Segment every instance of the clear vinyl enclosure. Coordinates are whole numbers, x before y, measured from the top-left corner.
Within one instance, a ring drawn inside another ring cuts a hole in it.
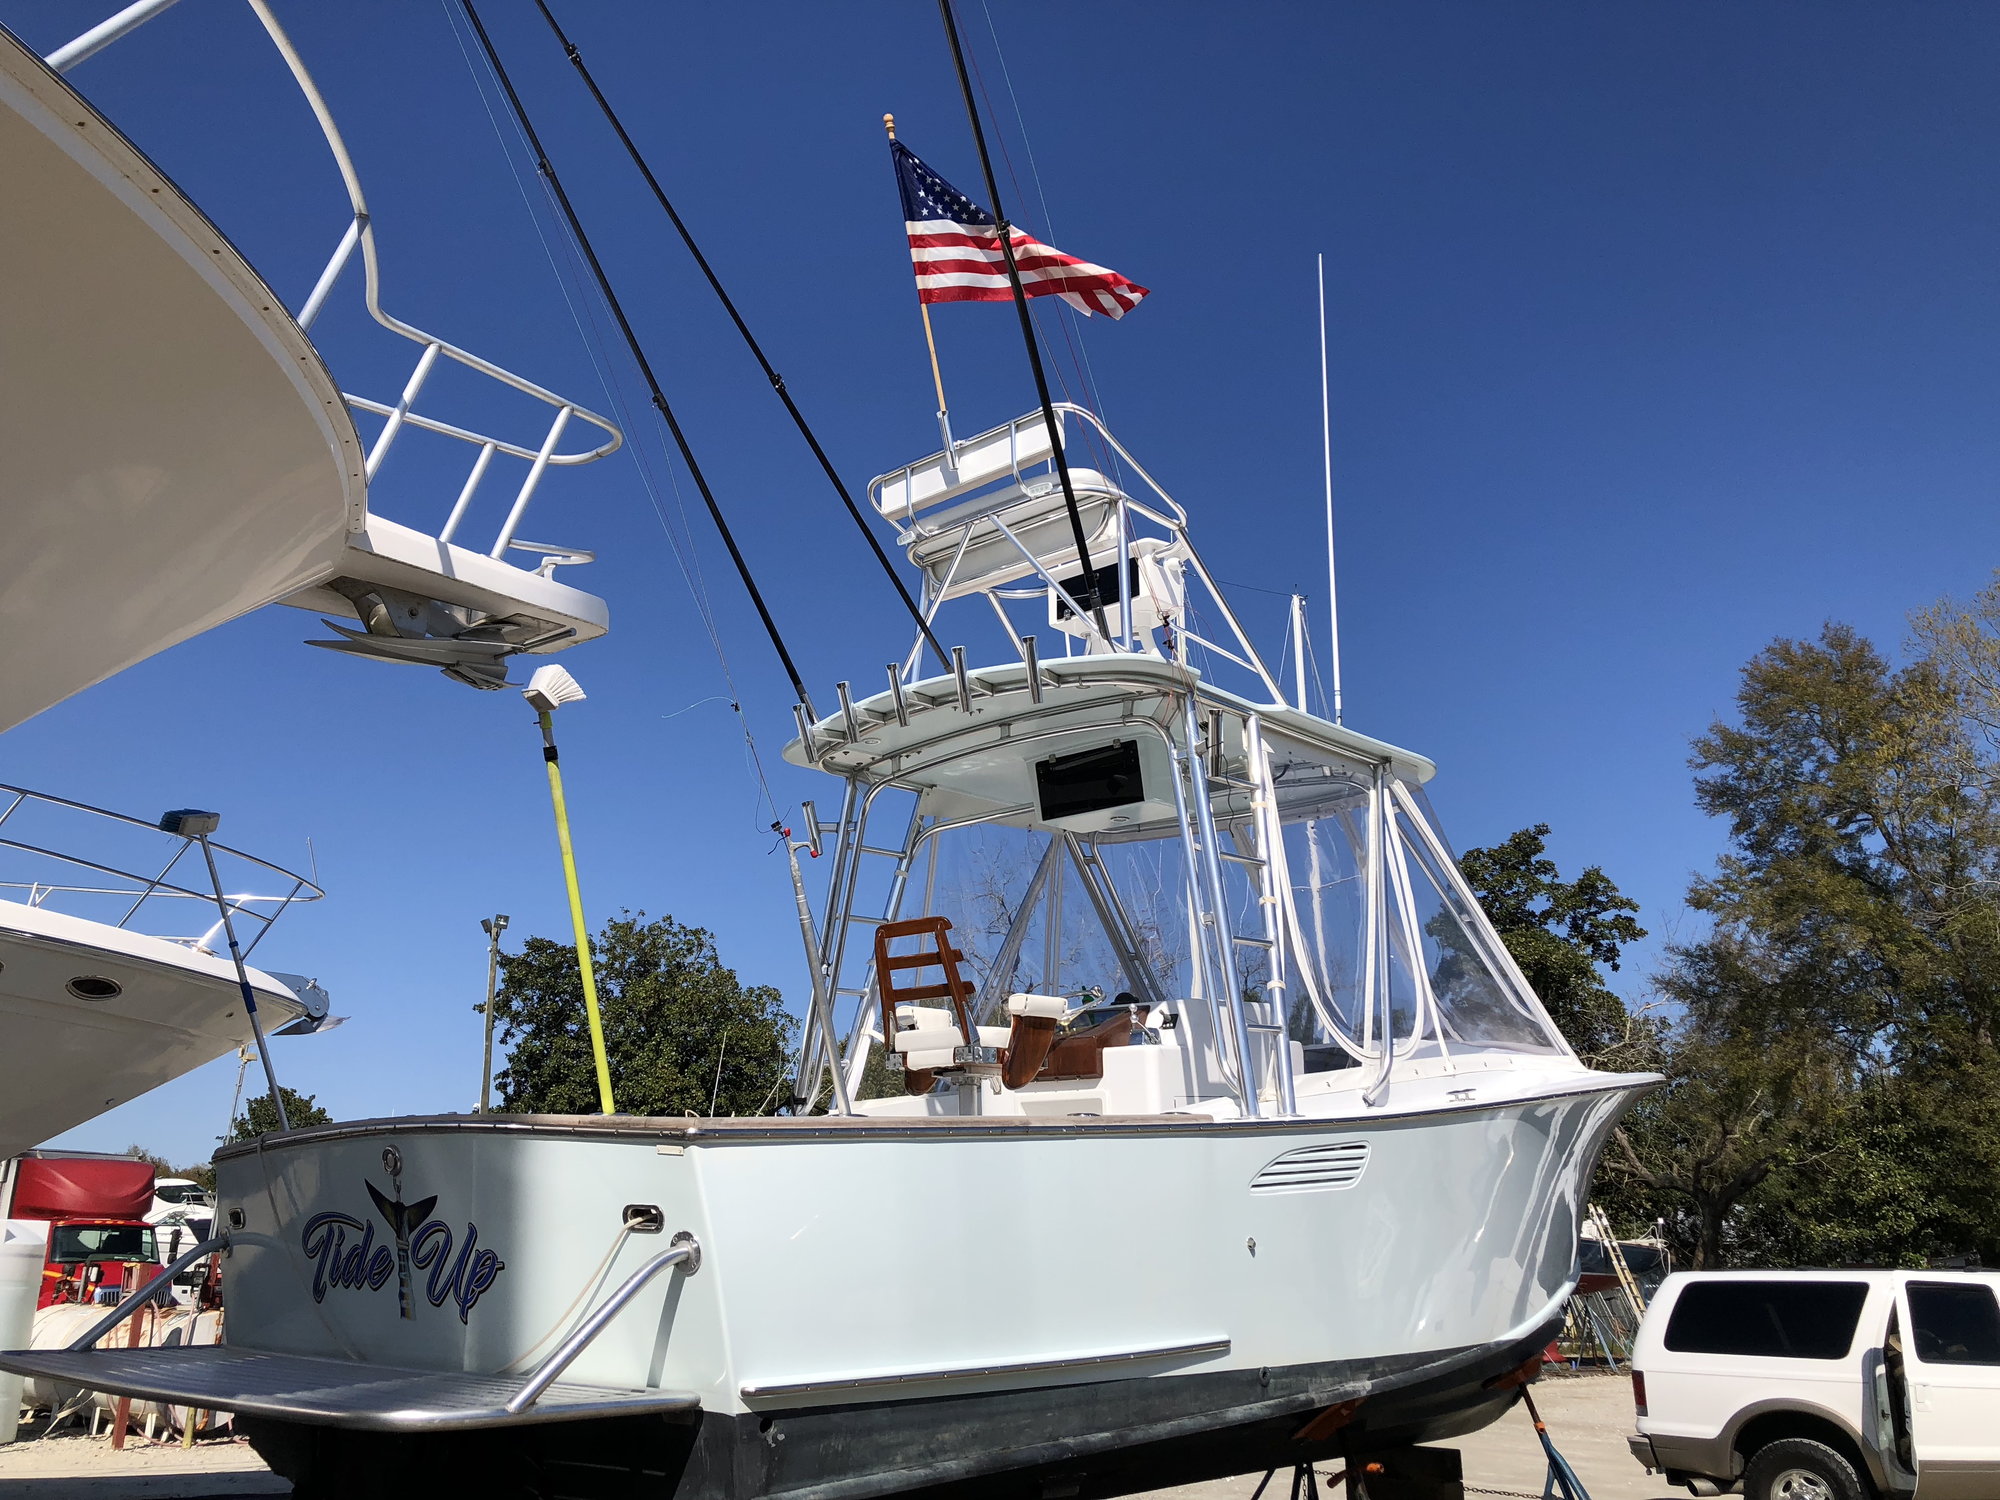
[[[1248,718],[1227,772],[1186,749],[1192,712],[1162,712],[1127,810],[1051,818],[1049,805],[963,812],[955,765],[977,784],[1004,780],[1002,748],[982,739],[974,749],[927,758],[931,789],[855,784],[843,824],[850,880],[828,927],[929,916],[948,919],[980,1026],[1003,1024],[1009,995],[1062,997],[1076,1016],[1116,1004],[1201,1016],[1175,1043],[1214,1047],[1219,1078],[1240,1080],[1239,1054],[1300,1075],[1354,1068],[1381,1075],[1385,1035],[1395,1058],[1449,1059],[1469,1051],[1559,1054],[1567,1050],[1467,890],[1420,787],[1412,780]],[[881,1043],[870,946],[859,941],[833,953],[849,1052]],[[1105,743],[1102,729],[1028,743],[1016,755],[1031,770],[1061,763],[1072,743]],[[903,856],[864,873],[858,848],[885,855]]]

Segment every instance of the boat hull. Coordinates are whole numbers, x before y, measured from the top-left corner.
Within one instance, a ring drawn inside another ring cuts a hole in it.
[[[701,1242],[701,1265],[645,1289],[564,1374],[567,1381],[696,1392],[702,1416],[585,1423],[508,1441],[597,1452],[645,1432],[645,1467],[670,1469],[687,1496],[861,1495],[1021,1475],[1084,1461],[1128,1488],[1156,1473],[1238,1472],[1302,1450],[1298,1430],[1332,1405],[1364,1397],[1349,1419],[1315,1436],[1322,1445],[1392,1446],[1480,1426],[1512,1399],[1485,1383],[1541,1348],[1573,1283],[1585,1183],[1605,1133],[1645,1080],[1583,1077],[1570,1091],[1493,1103],[1329,1120],[1213,1121],[1201,1117],[671,1121],[457,1117],[371,1122],[267,1139],[218,1160],[222,1209],[238,1217],[228,1270],[233,1347],[453,1372],[525,1372],[588,1307],[684,1229]],[[316,1437],[272,1410],[249,1419],[281,1466],[379,1439]],[[1346,1165],[1303,1180],[1282,1163],[1331,1157]],[[629,1209],[658,1232],[622,1231]]]
[[[789,1500],[844,1500],[911,1492],[958,1499],[1114,1496],[1448,1439],[1489,1424],[1518,1400],[1519,1385],[1498,1380],[1539,1355],[1561,1325],[1557,1317],[1521,1339],[1426,1360],[1382,1360],[1116,1380],[1015,1391],[815,1407],[769,1416],[707,1412],[580,1421],[436,1435],[357,1432],[238,1414],[235,1423],[266,1461],[306,1494],[373,1495],[431,1482],[555,1496],[643,1493],[697,1500],[782,1496]],[[1330,1405],[1362,1398],[1352,1421],[1319,1433],[1305,1431]]]
[[[19,1154],[253,1040],[231,962],[162,939],[22,903],[0,900],[0,1082],[0,1160]],[[254,968],[248,971],[265,1026],[274,1032],[307,1014],[299,999],[281,982]],[[78,982],[92,979],[112,981],[118,990],[112,998],[87,999]]]

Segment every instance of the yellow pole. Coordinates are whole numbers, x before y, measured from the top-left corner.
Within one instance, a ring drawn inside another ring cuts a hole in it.
[[[545,744],[544,751],[576,945],[595,1066],[601,1114],[616,1114],[612,1091],[588,933],[578,879],[550,713],[543,709],[538,715]]]

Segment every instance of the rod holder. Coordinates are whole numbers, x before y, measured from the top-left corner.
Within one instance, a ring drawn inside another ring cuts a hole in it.
[[[900,667],[895,663],[886,665],[893,708],[899,727],[908,727],[910,721],[907,702],[904,691]]]
[[[1037,640],[1033,634],[1021,637],[1022,656],[1027,669],[1027,687],[1032,702],[1038,704],[1043,701],[1043,686],[1038,656]]]
[[[969,715],[972,711],[971,690],[965,660],[965,648],[961,645],[955,645],[951,648],[952,669],[955,681],[960,711]]]
[[[820,758],[820,753],[816,741],[813,721],[809,716],[808,708],[802,704],[794,704],[795,719],[800,733],[803,751],[809,765],[818,765]]]
[[[850,745],[860,739],[860,730],[852,701],[849,681],[840,681],[835,685],[842,715],[845,738]]]

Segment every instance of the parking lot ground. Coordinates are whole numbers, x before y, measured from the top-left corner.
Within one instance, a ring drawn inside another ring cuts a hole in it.
[[[1687,1500],[1687,1492],[1646,1471],[1631,1457],[1624,1438],[1635,1429],[1629,1376],[1587,1373],[1546,1376],[1531,1388],[1552,1439],[1593,1500]],[[1494,1496],[1541,1500],[1548,1465],[1524,1406],[1518,1406],[1484,1430],[1441,1445],[1459,1448],[1468,1500],[1490,1500]],[[1145,1500],[1249,1500],[1263,1475],[1253,1474],[1152,1492]],[[1263,1500],[1288,1500],[1290,1475],[1275,1475]],[[1338,1465],[1321,1465],[1322,1480],[1337,1471]]]

